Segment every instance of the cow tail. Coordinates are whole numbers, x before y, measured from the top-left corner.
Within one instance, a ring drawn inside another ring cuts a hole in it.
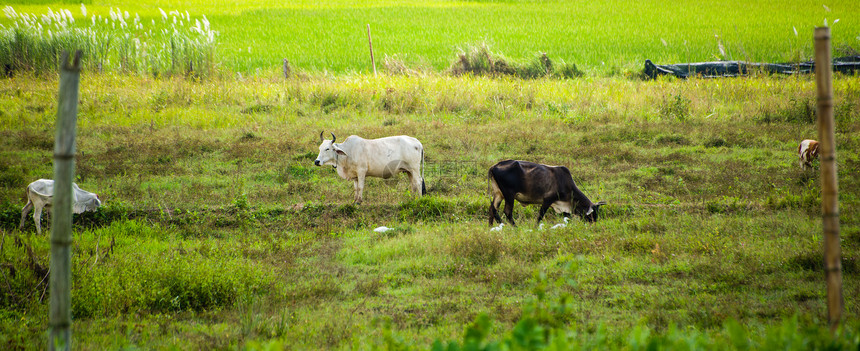
[[[487,194],[491,197],[493,197],[493,192],[491,187],[491,183],[493,176],[492,168],[491,167],[488,171],[488,175],[487,182],[488,186],[487,187]]]
[[[31,190],[30,185],[28,185],[25,191],[25,198],[27,201],[27,203],[30,203],[30,196]]]
[[[421,170],[422,190],[422,195],[426,195],[427,193],[424,175],[425,169],[425,157],[423,145],[422,144],[421,152],[422,150]]]

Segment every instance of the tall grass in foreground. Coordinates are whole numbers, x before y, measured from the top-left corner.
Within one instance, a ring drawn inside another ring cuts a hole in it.
[[[126,11],[111,8],[109,18],[91,13],[88,21],[86,8],[82,3],[81,13],[84,20],[77,21],[68,9],[55,12],[49,8],[47,14],[40,15],[16,12],[11,6],[6,6],[3,11],[7,18],[13,21],[9,27],[0,25],[0,72],[8,76],[20,71],[50,72],[57,69],[58,59],[62,51],[83,50],[84,68],[94,71],[115,71],[159,76],[166,75],[182,75],[198,77],[211,75],[216,67],[215,57],[216,35],[205,15],[200,19],[194,19],[186,12],[182,13],[176,10],[167,13],[160,9],[161,17],[160,21],[153,19],[146,24],[137,13],[133,17]]]

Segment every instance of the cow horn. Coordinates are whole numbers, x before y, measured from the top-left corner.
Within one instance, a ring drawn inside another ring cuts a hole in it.
[[[334,132],[330,132],[333,138],[332,141],[333,144],[336,140],[336,136],[332,133]]]
[[[321,131],[320,134],[320,140],[321,142],[324,141],[323,135],[324,131]]]

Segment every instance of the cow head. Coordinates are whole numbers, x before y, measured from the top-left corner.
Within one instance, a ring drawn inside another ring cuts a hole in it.
[[[321,144],[319,147],[319,152],[318,156],[314,162],[315,166],[332,165],[335,169],[337,166],[337,159],[342,156],[344,157],[348,155],[342,150],[338,144],[335,144],[336,136],[331,132],[332,138],[331,140],[325,140],[323,137],[323,132],[320,132],[320,138]]]
[[[87,204],[87,211],[96,211],[98,207],[99,207],[103,204],[102,203],[97,194],[93,194],[96,196]]]
[[[599,207],[606,204],[606,201],[601,201],[595,204],[590,204],[590,206],[581,208],[577,208],[577,214],[585,221],[593,223],[598,221],[599,215]]]

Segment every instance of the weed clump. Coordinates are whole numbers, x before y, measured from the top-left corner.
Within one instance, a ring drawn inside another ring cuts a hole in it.
[[[676,134],[672,134],[670,135],[662,135],[658,136],[655,140],[657,144],[662,145],[673,144],[682,146],[691,144],[691,141],[686,137],[682,135]]]
[[[453,212],[454,204],[450,201],[435,197],[429,196],[424,196],[418,199],[403,203],[400,207],[399,212],[401,220],[413,219],[428,220],[438,219],[449,213]]]
[[[743,213],[749,210],[750,205],[742,202],[740,198],[728,196],[724,196],[721,198],[710,200],[706,202],[706,208],[709,213],[714,214],[738,214]]]
[[[729,146],[727,141],[724,139],[720,137],[714,137],[704,142],[703,146],[710,148],[714,148],[725,147]]]
[[[382,61],[383,71],[390,75],[415,76],[423,76],[426,69],[422,68],[414,68],[409,66],[404,58],[398,55],[385,55]]]
[[[758,120],[762,123],[770,124],[773,123],[782,123],[784,122],[800,124],[815,124],[817,116],[815,103],[811,97],[803,98],[791,98],[787,106],[783,108],[774,108],[762,110]],[[838,109],[836,111],[842,111]]]
[[[821,272],[825,269],[823,253],[817,251],[815,252],[807,252],[799,254],[789,259],[789,264],[802,269]],[[857,272],[860,267],[856,258],[852,257],[841,257],[841,269],[844,274],[852,274]]]
[[[509,59],[500,54],[492,52],[487,43],[480,43],[460,50],[457,59],[447,71],[451,74],[457,76],[468,74],[479,76],[512,76],[524,79],[532,79],[548,77],[563,78],[572,78],[582,76],[582,72],[573,64],[567,64],[563,62],[557,68],[546,53],[541,53],[529,61],[522,63]]]
[[[492,265],[498,262],[500,256],[506,251],[510,251],[502,238],[497,233],[484,230],[478,230],[468,233],[463,233],[452,236],[449,249],[452,255],[456,257],[463,257],[473,264],[480,266]]]
[[[766,206],[774,210],[795,209],[801,209],[811,213],[820,209],[821,200],[819,191],[810,183],[799,191],[790,191],[786,188],[778,189],[772,194],[767,197],[766,202]]]
[[[267,113],[271,112],[272,108],[272,106],[271,105],[263,104],[257,104],[250,106],[242,110],[241,113],[246,114],[250,114]]]
[[[661,117],[671,120],[685,121],[690,115],[690,110],[691,100],[684,96],[678,94],[673,96],[667,96],[659,103],[658,109]]]

